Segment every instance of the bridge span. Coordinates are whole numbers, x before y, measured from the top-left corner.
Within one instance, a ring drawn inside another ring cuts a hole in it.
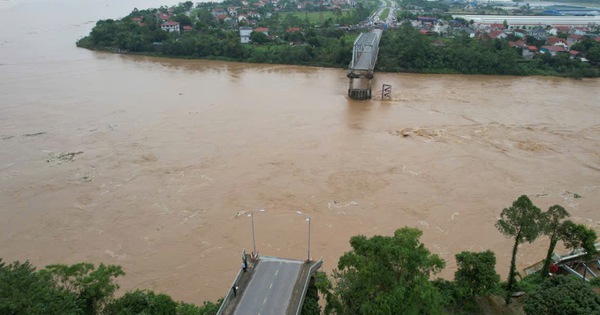
[[[311,280],[318,269],[322,266],[323,260],[314,261],[297,260],[263,256],[254,259],[249,255],[243,260],[248,263],[245,271],[241,269],[228,292],[217,314],[222,315],[244,315],[248,314],[265,315],[271,314],[276,315],[299,315]]]
[[[348,96],[353,99],[365,100],[366,99],[371,99],[371,82],[374,76],[373,72],[376,64],[380,41],[382,33],[382,29],[374,29],[369,32],[360,34],[357,38],[354,43],[351,64],[350,62],[347,76],[349,80]]]

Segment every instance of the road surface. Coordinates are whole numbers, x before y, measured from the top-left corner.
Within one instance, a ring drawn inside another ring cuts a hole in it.
[[[290,301],[292,298],[292,292],[303,262],[283,259],[262,257],[260,263],[258,264],[251,281],[246,288],[236,309],[234,314],[239,315],[270,315],[268,314],[278,315],[285,314]]]

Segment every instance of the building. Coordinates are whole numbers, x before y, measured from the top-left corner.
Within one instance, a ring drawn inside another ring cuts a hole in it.
[[[252,28],[250,27],[244,26],[239,28],[240,36],[240,40],[242,44],[249,43],[250,43],[250,35],[252,32]]]
[[[179,22],[169,21],[161,24],[161,29],[165,31],[172,32],[178,32],[180,31],[180,27]]]
[[[551,45],[553,46],[542,46],[540,50],[540,52],[544,53],[548,53],[552,56],[556,56],[557,53],[562,52],[569,52],[562,46],[558,46]]]
[[[268,30],[268,28],[260,27],[258,28],[256,28],[252,31],[257,32],[259,32],[265,34],[267,37],[268,35],[269,28]]]

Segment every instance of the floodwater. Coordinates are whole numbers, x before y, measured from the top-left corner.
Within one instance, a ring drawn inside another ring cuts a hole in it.
[[[555,203],[566,207],[574,220],[600,230],[600,80],[575,80],[555,78],[398,74],[376,73],[374,85],[392,84],[392,100],[381,100],[376,90],[373,101],[350,101],[345,95],[348,84],[344,69],[336,69],[153,58],[102,53],[75,48],[74,40],[88,33],[97,19],[125,16],[133,7],[145,8],[162,4],[157,1],[126,1],[122,0],[1,1],[0,71],[0,256],[6,262],[28,259],[38,267],[54,263],[100,262],[122,265],[127,275],[119,280],[122,289],[152,289],[172,295],[176,299],[195,303],[224,297],[240,266],[241,249],[253,250],[251,220],[246,214],[254,209],[256,248],[262,254],[301,259],[308,257],[308,222],[296,210],[310,216],[310,257],[325,259],[324,270],[331,271],[353,235],[391,234],[403,225],[422,229],[425,246],[448,262],[442,276],[451,278],[455,269],[454,255],[461,251],[495,250],[501,275],[507,275],[512,242],[493,227],[502,209],[524,193],[544,210]],[[520,268],[537,261],[545,254],[547,238],[522,246],[517,260]]]

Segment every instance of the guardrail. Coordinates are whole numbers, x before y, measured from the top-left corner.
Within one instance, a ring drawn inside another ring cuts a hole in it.
[[[306,296],[307,288],[309,284],[311,276],[314,272],[322,266],[323,262],[323,258],[322,258],[314,264],[309,270],[308,276],[303,289],[301,298],[300,298],[298,306],[296,313],[296,315],[300,315],[302,307],[305,296]]]
[[[223,300],[221,305],[217,313],[217,315],[221,315],[225,308],[228,302],[231,297],[232,289],[238,282],[240,277],[241,277],[243,269],[241,267],[240,269],[231,287],[230,287],[226,296]]]

